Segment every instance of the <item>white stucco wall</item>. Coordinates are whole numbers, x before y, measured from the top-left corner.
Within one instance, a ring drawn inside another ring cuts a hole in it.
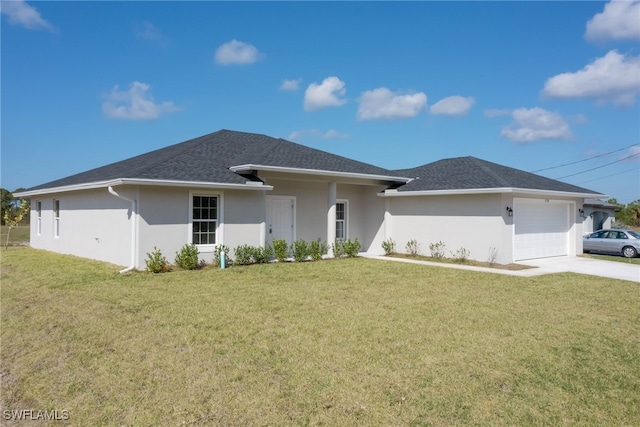
[[[303,239],[307,242],[318,239],[327,243],[327,219],[329,188],[328,182],[316,181],[300,181],[270,178],[267,183],[274,186],[273,190],[268,193],[269,196],[295,196],[296,215],[295,220],[296,239]],[[338,183],[336,190],[336,200],[348,202],[347,229],[347,237],[353,240],[357,238],[362,244],[362,250],[368,250],[377,239],[381,241],[380,236],[384,214],[384,202],[375,194],[385,188],[381,186],[346,184]]]
[[[101,189],[61,193],[32,197],[30,221],[31,228],[30,245],[35,248],[100,260],[122,266],[129,266],[131,258],[131,204],[112,195],[105,189]],[[54,199],[60,200],[60,228],[59,237],[54,237],[54,222],[53,203]],[[37,201],[41,201],[41,234],[37,234]],[[126,194],[134,196],[135,190],[129,190]]]
[[[147,254],[153,250],[154,246],[159,248],[170,263],[174,262],[176,253],[186,244],[192,242],[189,230],[190,213],[189,208],[191,194],[206,195],[217,195],[219,199],[219,224],[217,232],[217,244],[225,244],[232,250],[239,245],[244,244],[255,246],[261,245],[261,224],[263,227],[265,214],[264,191],[201,189],[194,190],[187,188],[155,187],[141,187],[139,204],[140,218],[138,268],[144,269]],[[199,247],[200,258],[209,264],[213,259],[213,247]]]
[[[408,241],[414,239],[419,242],[422,255],[430,255],[429,244],[442,241],[446,247],[446,256],[450,258],[452,253],[463,247],[469,251],[471,259],[486,261],[491,247],[498,248],[498,257],[496,261],[500,263],[511,263],[510,247],[505,248],[505,243],[511,240],[506,237],[510,230],[509,223],[502,211],[503,200],[501,194],[490,194],[486,195],[395,197],[389,197],[389,209],[391,216],[391,235],[396,243],[397,252],[406,252],[405,247]]]

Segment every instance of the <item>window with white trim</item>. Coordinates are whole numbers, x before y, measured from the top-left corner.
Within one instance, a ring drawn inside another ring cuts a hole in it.
[[[212,195],[192,195],[192,243],[198,245],[212,245],[216,244],[216,237],[218,225],[219,203],[219,197]]]
[[[54,199],[53,203],[54,223],[54,237],[59,237],[60,235],[60,200],[58,199]]]
[[[340,201],[336,203],[336,239],[347,239],[348,237],[347,229],[348,209],[348,201]]]
[[[36,232],[38,236],[40,236],[42,232],[42,204],[40,200],[36,201]]]

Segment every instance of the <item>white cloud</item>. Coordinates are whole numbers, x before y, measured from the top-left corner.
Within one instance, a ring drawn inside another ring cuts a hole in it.
[[[357,113],[358,120],[388,120],[410,118],[415,116],[423,110],[427,103],[427,97],[424,93],[420,92],[413,94],[401,95],[386,88],[382,87],[369,91],[365,91],[359,99],[360,104]]]
[[[285,79],[280,86],[279,89],[285,91],[297,91],[299,88],[299,84],[301,83],[302,79],[289,80]]]
[[[219,64],[223,65],[242,64],[247,64],[255,62],[263,56],[255,46],[234,39],[222,45],[217,48],[215,54],[215,61]]]
[[[328,139],[350,139],[351,135],[344,133],[342,133],[332,129],[331,129],[323,134],[323,138]]]
[[[606,4],[603,12],[595,15],[592,19],[587,22],[585,36],[586,40],[595,41],[618,39],[625,39],[640,40],[640,1],[633,1],[623,0],[621,1],[612,1]]]
[[[287,139],[294,141],[299,141],[304,138],[309,137],[328,139],[350,139],[352,135],[348,134],[339,132],[335,130],[331,129],[329,131],[323,132],[317,129],[305,129],[291,132]]]
[[[1,13],[7,15],[10,23],[21,25],[28,29],[47,29],[52,31],[56,31],[55,27],[41,17],[39,12],[22,0],[15,1],[0,1],[0,9]]]
[[[619,159],[629,162],[640,162],[640,145],[635,145],[629,148],[629,150]]]
[[[180,108],[171,102],[155,103],[151,94],[149,93],[150,85],[135,81],[129,85],[129,90],[123,91],[119,90],[117,84],[111,91],[106,100],[102,105],[103,112],[107,118],[137,120],[145,120],[156,119],[161,115],[167,113],[180,110]]]
[[[475,104],[475,100],[473,97],[451,96],[442,99],[430,107],[430,112],[433,114],[438,114],[454,116],[466,115],[471,108]]]
[[[149,21],[143,21],[141,25],[137,25],[135,29],[135,33],[137,37],[144,40],[155,41],[161,41],[163,38],[161,31]]]
[[[327,107],[344,105],[347,101],[344,97],[346,92],[345,83],[335,76],[325,78],[321,84],[313,83],[308,86],[305,92],[304,103],[304,109],[308,111],[318,110]]]
[[[561,115],[536,107],[531,109],[521,108],[513,110],[511,113],[514,122],[502,128],[501,136],[518,143],[528,143],[543,139],[569,139],[572,135],[568,125]]]
[[[632,57],[619,54],[616,50],[611,50],[604,57],[598,58],[592,63],[585,66],[582,70],[572,73],[563,73],[549,78],[545,83],[542,94],[549,97],[566,99],[579,98],[593,98],[600,104],[611,102],[617,106],[631,106],[635,101],[637,96],[640,92],[640,56]]]

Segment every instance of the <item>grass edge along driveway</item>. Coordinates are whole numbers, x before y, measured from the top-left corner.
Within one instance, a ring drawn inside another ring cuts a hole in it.
[[[144,273],[117,275],[118,266],[26,248],[12,248],[2,253],[1,336],[2,409],[68,411],[69,419],[51,425],[426,425],[640,425],[640,310],[638,284],[573,274],[523,278],[364,259],[262,265],[153,275]]]

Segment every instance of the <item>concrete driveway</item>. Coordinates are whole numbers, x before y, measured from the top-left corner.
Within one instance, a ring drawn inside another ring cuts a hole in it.
[[[640,265],[621,262],[609,261],[580,257],[555,257],[551,258],[547,258],[523,261],[517,262],[520,264],[534,266],[540,269],[538,273],[542,273],[571,272],[638,282],[640,282]]]

